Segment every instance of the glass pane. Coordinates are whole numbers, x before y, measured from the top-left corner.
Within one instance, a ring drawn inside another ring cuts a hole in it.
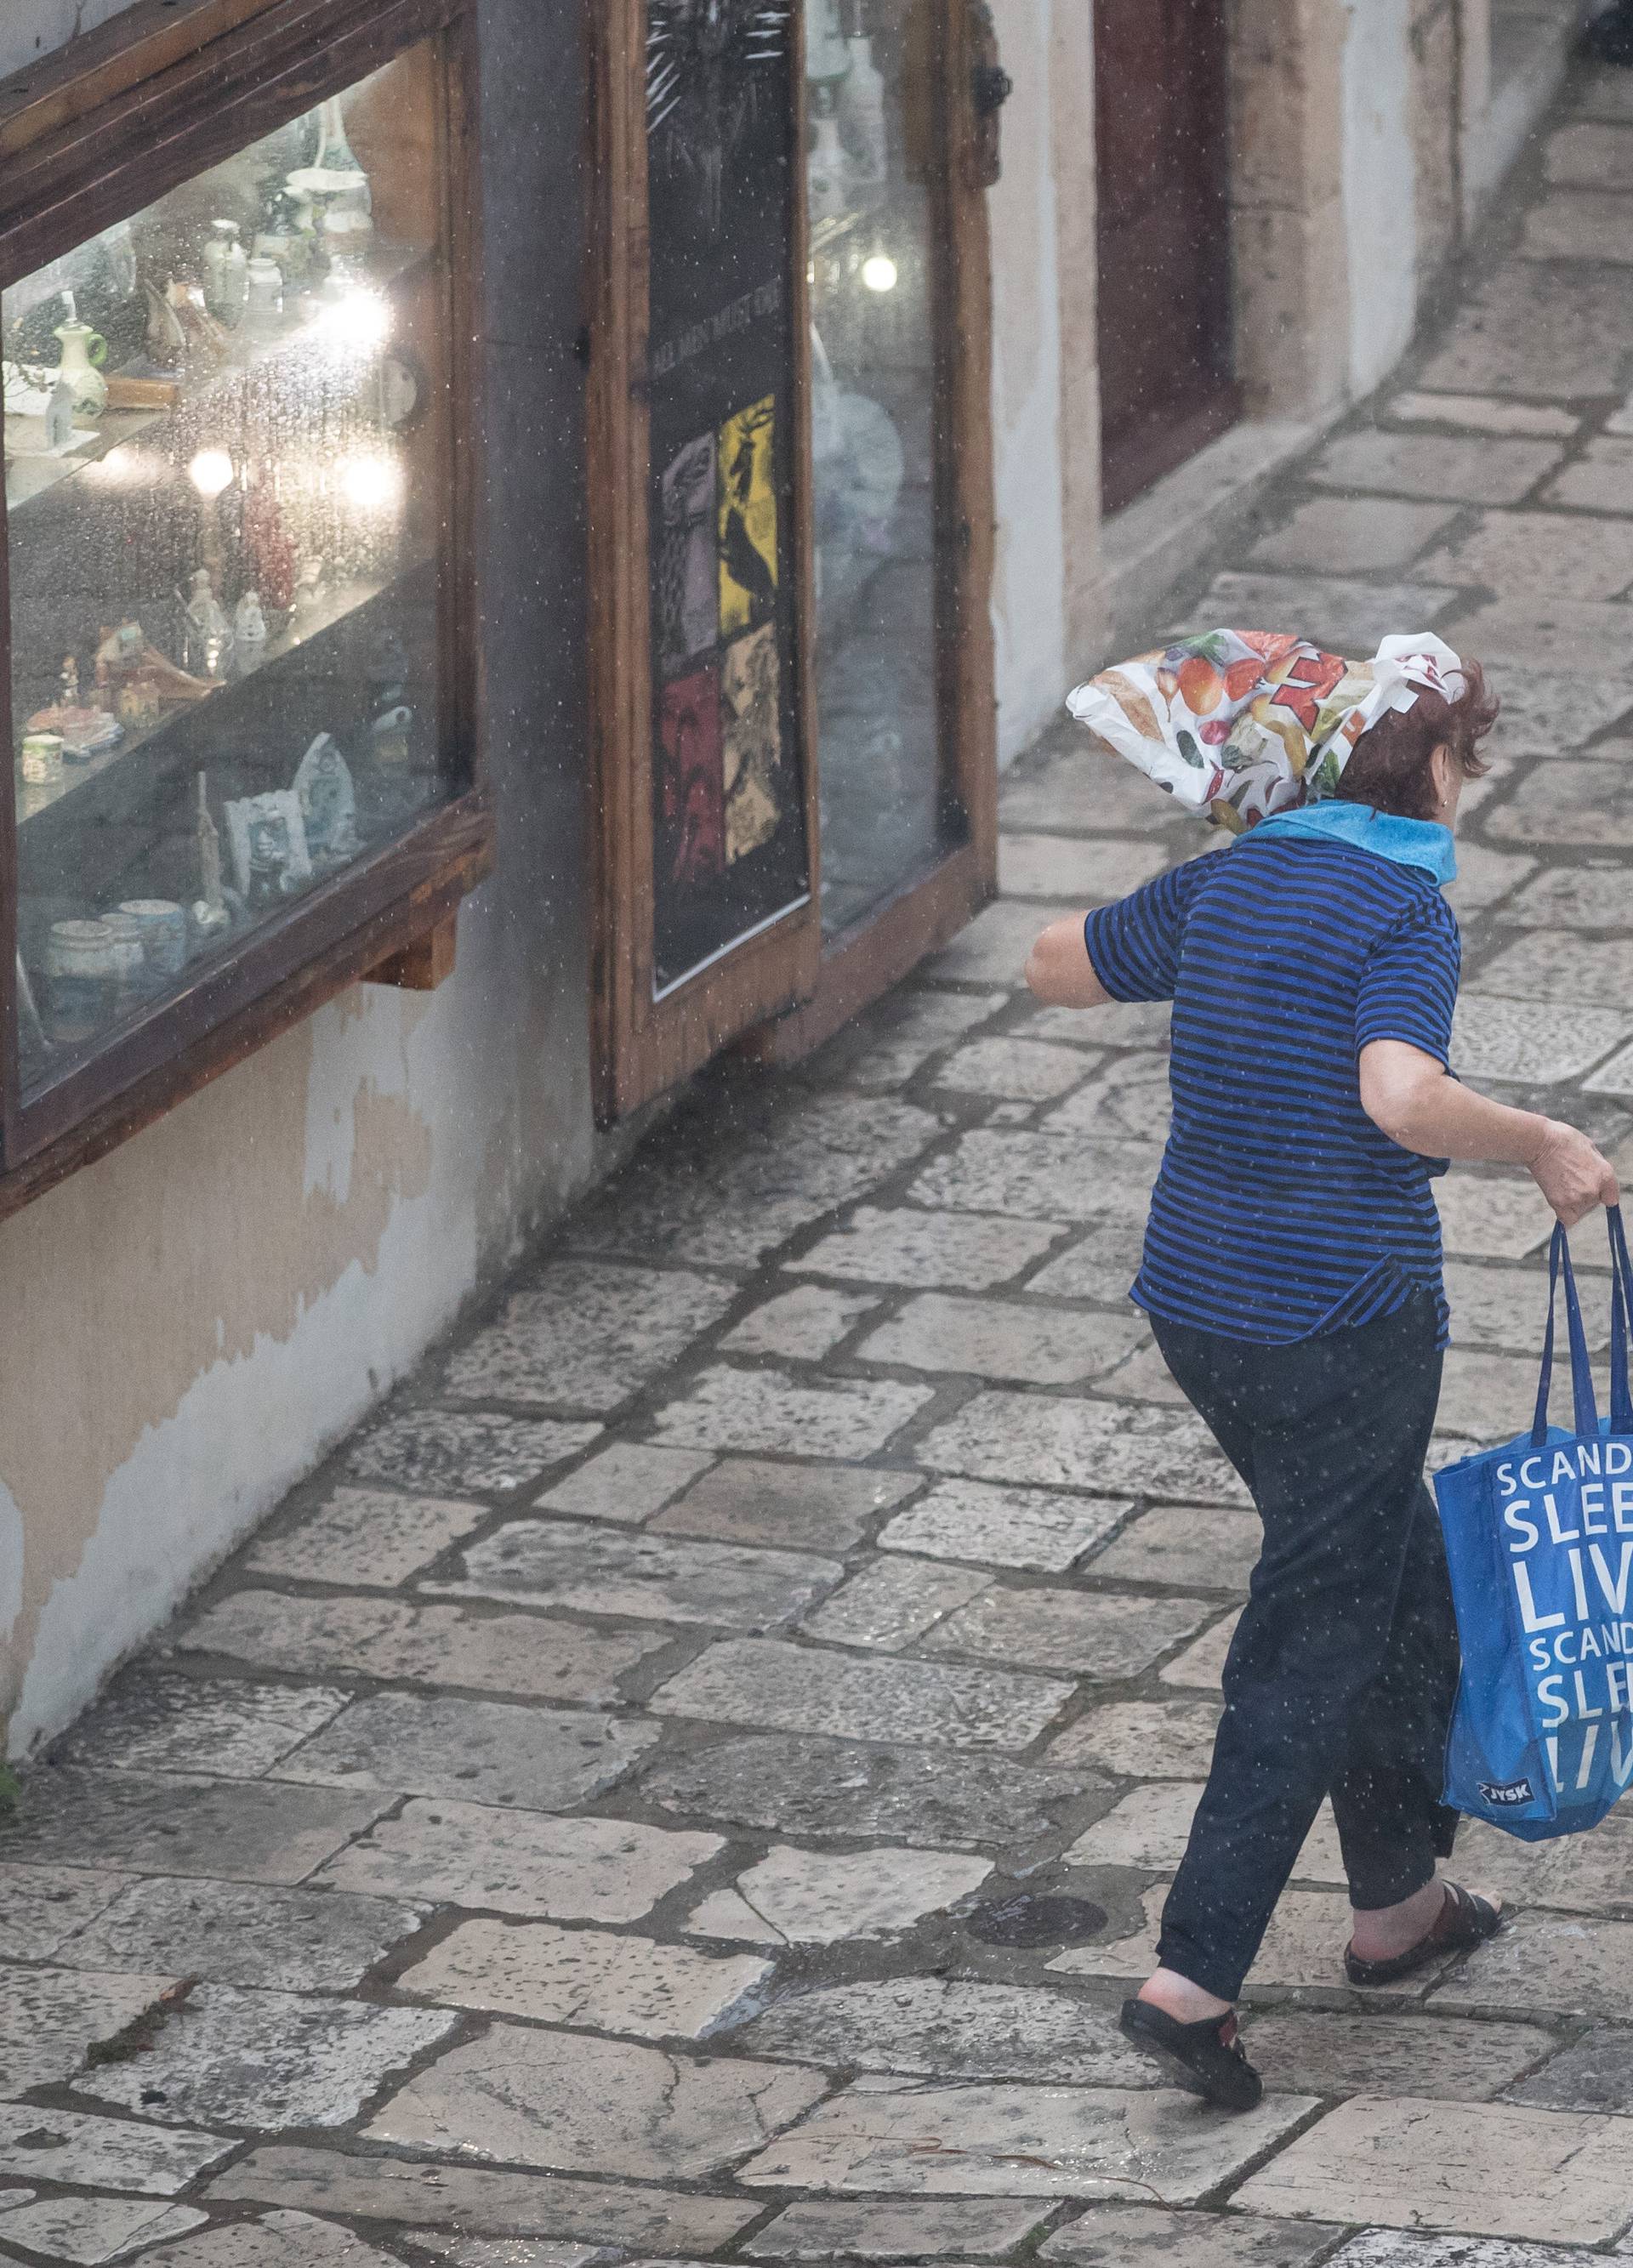
[[[441,752],[438,661],[442,269],[436,51],[429,43],[15,285],[2,298],[24,1088],[37,1089],[85,1062],[118,1030],[464,785]]]
[[[813,416],[818,627],[817,691],[822,794],[824,921],[830,932],[853,922],[951,847],[942,785],[935,688],[933,226],[923,147],[928,89],[911,81],[923,68],[919,0],[811,0],[808,11],[809,197],[812,242]]]
[[[794,227],[795,23],[786,0],[649,0],[647,82],[650,201],[649,387],[651,450],[654,982],[659,993],[676,985],[809,897],[809,863],[799,737],[795,522],[787,506],[794,473],[795,335],[787,267]]]

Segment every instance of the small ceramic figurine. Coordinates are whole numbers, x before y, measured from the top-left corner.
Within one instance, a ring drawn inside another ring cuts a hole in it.
[[[375,719],[372,728],[373,748],[376,762],[388,769],[399,768],[409,762],[410,752],[410,736],[414,717],[412,708],[399,705],[386,711]]]
[[[301,560],[298,568],[291,607],[292,615],[298,619],[308,616],[322,595],[325,563],[321,558],[308,557]]]
[[[194,928],[203,935],[228,927],[231,918],[224,900],[222,864],[219,833],[209,809],[205,772],[199,770],[196,780],[198,808],[196,829],[201,895],[190,909]]]
[[[144,277],[143,287],[148,306],[146,351],[149,361],[158,369],[166,371],[177,370],[187,356],[188,336],[180,317],[169,297]]]
[[[214,688],[178,667],[149,642],[139,622],[129,618],[115,629],[102,628],[95,658],[92,698],[96,705],[127,725],[144,726],[155,721],[166,707],[205,699]]]
[[[340,865],[355,857],[358,848],[354,785],[341,749],[331,736],[324,733],[314,739],[307,750],[294,777],[293,788],[299,802],[308,848],[315,860]]]
[[[188,626],[188,661],[194,674],[216,681],[222,675],[235,643],[233,630],[216,596],[210,571],[200,567],[191,577],[189,597],[181,602]]]
[[[250,909],[263,907],[298,892],[312,881],[313,871],[299,795],[292,791],[275,791],[226,803],[225,813],[239,891]]]
[[[402,639],[395,629],[387,629],[378,637],[371,651],[366,666],[367,681],[376,708],[384,708],[401,703],[406,695],[410,666]]]
[[[50,395],[45,416],[47,450],[54,454],[65,453],[75,446],[77,405],[73,385],[69,377],[65,375],[59,379]]]
[[[255,589],[247,591],[240,600],[233,617],[233,634],[239,649],[258,650],[267,643],[268,629],[259,593]],[[255,658],[254,654],[240,651],[240,662]]]
[[[63,708],[75,708],[79,703],[79,668],[77,656],[71,652],[64,656],[59,674],[59,699]]]

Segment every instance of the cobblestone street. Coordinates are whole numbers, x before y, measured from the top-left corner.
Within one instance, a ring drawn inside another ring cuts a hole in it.
[[[201,2268],[587,2268],[587,2263],[1030,2263],[1079,2268],[1560,2268],[1633,2242],[1633,1804],[1592,1836],[1535,1848],[1471,1830],[1457,1871],[1511,1900],[1511,1924],[1491,1946],[1377,1996],[1342,1984],[1348,1905],[1331,1822],[1317,1827],[1250,1984],[1245,2029],[1267,2095],[1236,2119],[1164,2090],[1116,2032],[1208,1762],[1222,1660],[1256,1547],[1257,1521],[1125,1298],[1167,1115],[1164,1010],[1040,1011],[1019,986],[1026,946],[1050,917],[1128,889],[1203,840],[1141,779],[1062,732],[1008,777],[1001,899],[916,981],[794,1075],[715,1077],[467,1331],[317,1474],[25,1781],[25,1806],[0,1842],[0,2257]],[[1186,623],[1290,627],[1358,654],[1389,630],[1430,628],[1489,665],[1505,704],[1492,777],[1468,796],[1454,899],[1466,932],[1459,1071],[1586,1127],[1633,1176],[1633,72],[1578,78],[1445,323],[1390,387],[1268,497],[1260,535],[1182,609]],[[1550,1216],[1524,1175],[1460,1169],[1441,1186],[1456,1336],[1439,1422],[1445,1455],[1516,1430],[1533,1395]]]

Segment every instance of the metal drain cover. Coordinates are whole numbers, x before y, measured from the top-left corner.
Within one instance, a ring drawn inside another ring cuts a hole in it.
[[[967,1933],[982,1942],[1009,1948],[1038,1948],[1088,1941],[1105,1927],[1106,1911],[1085,1898],[1022,1895],[979,1907],[965,1923]]]

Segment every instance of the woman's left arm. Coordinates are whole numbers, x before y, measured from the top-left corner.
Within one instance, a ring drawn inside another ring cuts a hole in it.
[[[1025,965],[1024,980],[1034,996],[1045,1005],[1084,1010],[1110,1003],[1112,998],[1097,978],[1086,946],[1086,915],[1065,917],[1050,924],[1037,939]]]

